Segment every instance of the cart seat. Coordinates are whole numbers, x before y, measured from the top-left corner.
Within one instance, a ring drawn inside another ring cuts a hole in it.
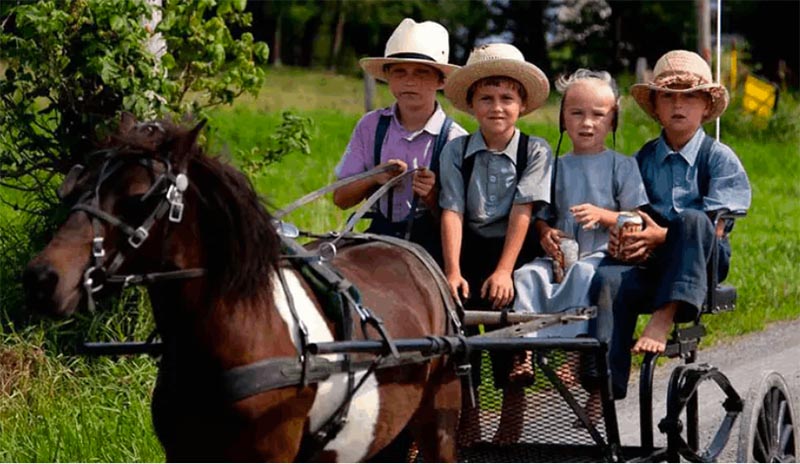
[[[735,309],[737,297],[737,291],[734,286],[721,284],[714,289],[714,294],[712,298],[708,298],[703,304],[701,311],[706,314],[713,314],[730,311]],[[712,301],[714,302],[710,305],[708,304]]]

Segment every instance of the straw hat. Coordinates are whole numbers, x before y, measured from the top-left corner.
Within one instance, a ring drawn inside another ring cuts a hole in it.
[[[493,76],[503,76],[512,78],[520,82],[526,91],[525,109],[520,116],[530,113],[542,105],[547,98],[550,89],[549,82],[545,74],[536,66],[525,61],[524,56],[515,46],[508,44],[497,43],[478,46],[472,50],[465,66],[453,72],[448,78],[445,84],[444,91],[445,95],[452,103],[458,109],[468,113],[472,112],[467,101],[468,90],[472,84],[481,79]]]
[[[384,71],[384,65],[396,63],[418,63],[431,66],[439,70],[446,76],[460,67],[455,65],[448,64],[449,52],[449,36],[447,31],[441,24],[430,21],[418,23],[407,17],[399,24],[386,43],[384,57],[363,58],[359,62],[363,70],[377,79],[383,81],[388,81]]]
[[[708,116],[701,121],[704,124],[717,118],[724,112],[729,102],[728,90],[722,85],[713,82],[710,66],[702,57],[693,52],[682,50],[675,50],[667,53],[658,60],[653,71],[653,79],[650,83],[636,84],[631,87],[631,94],[640,107],[652,117],[657,120],[651,92],[658,91],[682,93],[702,91],[707,93],[711,99],[711,106]]]

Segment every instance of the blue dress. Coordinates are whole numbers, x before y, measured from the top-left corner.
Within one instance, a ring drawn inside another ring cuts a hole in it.
[[[587,231],[577,222],[569,211],[570,207],[586,203],[614,211],[629,211],[645,205],[648,201],[636,160],[612,150],[606,150],[597,154],[581,155],[567,154],[558,159],[556,186],[555,192],[557,212],[556,228],[578,241],[580,259],[567,269],[563,281],[559,284],[553,282],[552,259],[548,257],[535,259],[516,270],[514,276],[516,294],[513,310],[521,312],[554,313],[572,308],[589,306],[589,288],[597,266],[606,254],[609,232],[606,227],[601,226]],[[537,336],[562,337],[573,337],[587,332],[588,322],[547,327],[533,334]]]

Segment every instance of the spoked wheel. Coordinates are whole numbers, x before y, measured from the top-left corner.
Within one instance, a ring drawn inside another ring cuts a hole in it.
[[[784,379],[779,373],[772,371],[763,373],[760,379],[751,388],[742,413],[740,428],[737,461],[742,462],[794,462],[800,454],[798,436],[798,422],[791,392]]]

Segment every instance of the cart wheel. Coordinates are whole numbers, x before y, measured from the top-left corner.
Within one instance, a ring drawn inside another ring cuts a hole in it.
[[[768,371],[763,373],[758,381],[751,386],[741,417],[737,462],[795,462],[795,457],[799,455],[798,422],[791,392],[784,379],[778,372]]]

